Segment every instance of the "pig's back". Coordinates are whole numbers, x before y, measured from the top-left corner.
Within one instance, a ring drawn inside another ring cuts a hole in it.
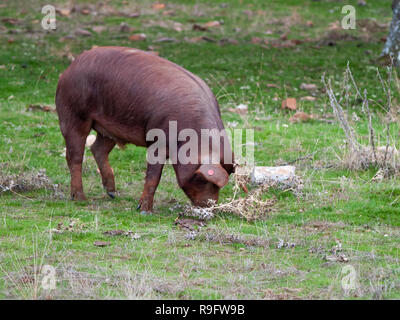
[[[204,81],[190,72],[169,61],[149,53],[140,50],[121,47],[100,47],[84,52],[75,60],[63,75],[73,88],[75,92],[80,92],[83,97],[79,108],[110,115],[117,113],[122,108],[127,116],[131,113],[135,113],[149,109],[164,114],[169,113],[200,110],[206,112],[218,111],[218,107],[214,96]],[[142,115],[141,120],[145,120],[146,115]]]
[[[223,128],[217,101],[209,88],[203,80],[181,67],[167,60],[146,52],[136,49],[121,47],[98,47],[82,53],[60,77],[56,98],[57,109],[72,108],[71,112],[79,113],[80,118],[90,118],[98,128],[114,138],[144,146],[145,133],[152,128],[158,128],[166,130],[169,121],[177,121],[179,130],[186,128],[192,128],[198,131],[202,129]]]

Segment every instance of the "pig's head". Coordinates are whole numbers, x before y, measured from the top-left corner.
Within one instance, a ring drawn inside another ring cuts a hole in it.
[[[183,190],[195,206],[201,206],[203,207],[209,205],[209,200],[218,201],[219,190],[228,183],[229,175],[233,170],[230,170],[230,168],[225,168],[220,164],[201,164],[191,177],[186,182],[182,187]]]

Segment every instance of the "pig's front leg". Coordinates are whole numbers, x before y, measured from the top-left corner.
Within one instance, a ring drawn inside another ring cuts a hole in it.
[[[146,177],[145,182],[144,189],[142,194],[137,208],[141,214],[148,214],[152,212],[153,206],[153,202],[154,194],[159,183],[161,177],[162,171],[164,164],[149,164],[148,162],[147,166]]]

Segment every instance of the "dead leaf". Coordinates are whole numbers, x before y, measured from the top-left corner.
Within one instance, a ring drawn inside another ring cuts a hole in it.
[[[194,24],[192,28],[193,30],[202,31],[208,31],[209,28],[213,28],[216,27],[221,26],[221,23],[218,21],[211,21],[209,22],[208,22],[203,25],[198,24]]]
[[[223,38],[225,39],[221,39],[219,42],[220,45],[230,44],[233,45],[237,45],[239,44],[238,40],[230,38]]]
[[[29,275],[25,275],[21,277],[20,280],[22,283],[26,284],[31,283],[35,283],[35,278]]]
[[[153,9],[156,10],[161,10],[165,8],[165,4],[163,3],[153,3],[152,6]]]
[[[174,30],[178,32],[182,32],[183,28],[183,25],[182,24],[178,22],[174,22],[173,27]]]
[[[286,109],[295,110],[297,109],[297,103],[295,98],[288,98],[282,101],[282,109]]]
[[[173,16],[175,15],[175,11],[173,10],[165,10],[167,11],[163,11],[163,16]]]
[[[300,100],[303,101],[315,101],[316,99],[315,97],[311,96],[304,96],[306,97],[301,97]]]
[[[193,24],[192,30],[193,29],[195,31],[206,31],[209,30],[201,25],[197,24]]]
[[[85,227],[85,225],[81,223],[79,219],[72,219],[67,226],[66,225],[65,227],[63,222],[58,223],[57,227],[50,230],[53,233],[61,234],[65,232],[65,231],[72,232],[82,232]]]
[[[247,114],[247,110],[242,110],[233,108],[229,108],[228,111],[242,115]]]
[[[240,104],[234,108],[229,108],[228,110],[231,112],[236,113],[241,115],[246,114],[247,114],[248,110],[248,106],[244,104]]]
[[[207,224],[203,221],[192,219],[181,218],[177,218],[173,223],[183,229],[187,229],[193,231],[206,225]]]
[[[80,11],[81,13],[81,14],[85,15],[89,15],[90,14],[90,10],[85,8]]]
[[[131,231],[117,230],[110,230],[102,233],[105,235],[114,236],[126,236],[131,238],[132,239],[136,240],[141,238],[142,237],[138,234]]]
[[[165,37],[161,37],[154,41],[154,42],[158,43],[156,42],[177,42],[179,41],[175,38]]]
[[[27,107],[27,111],[40,111],[47,112],[56,113],[56,110],[53,108],[49,106],[41,105],[34,105],[32,104]]]
[[[73,40],[76,38],[72,35],[66,35],[68,36],[61,37],[59,40],[59,42],[64,42],[68,40]]]
[[[77,36],[81,36],[88,37],[92,35],[90,31],[89,31],[85,29],[79,28],[75,30],[74,34]]]
[[[341,255],[337,255],[325,256],[324,259],[325,260],[333,262],[347,262],[350,260],[343,254],[339,254]]]
[[[280,40],[285,40],[283,41],[288,40],[287,35],[288,37],[288,32],[286,32],[280,36]]]
[[[217,27],[221,25],[222,24],[218,21],[210,21],[211,22],[207,22],[205,25],[204,23],[204,27],[208,29],[209,28]]]
[[[303,41],[299,39],[291,39],[290,41],[295,45],[299,45],[303,43]]]
[[[110,242],[104,241],[96,241],[92,244],[94,244],[94,246],[101,247],[105,247],[110,245]]]
[[[111,230],[103,232],[104,235],[115,236],[120,235],[124,235],[124,236],[130,233],[131,233],[131,231],[117,230]]]
[[[317,86],[314,84],[309,84],[303,83],[300,85],[300,89],[305,90],[311,91],[313,90],[317,90]]]
[[[257,37],[252,37],[251,42],[254,44],[260,44],[263,40],[261,38]]]
[[[147,37],[146,36],[144,33],[138,33],[140,34],[135,34],[130,36],[129,39],[129,40],[134,41],[141,41],[146,40]]]
[[[329,23],[328,31],[329,30],[340,30],[341,28],[340,23],[339,25],[339,21],[334,21],[336,22]]]
[[[13,18],[2,18],[1,21],[6,24],[17,25],[21,24],[21,21],[19,19]]]
[[[244,14],[248,16],[249,18],[253,16],[254,14],[254,12],[250,10],[244,10],[243,13]]]
[[[189,39],[185,38],[185,41],[193,43],[196,43],[202,41],[212,42],[216,42],[216,39],[210,37],[202,36],[200,37],[194,37]]]
[[[108,29],[104,26],[94,26],[93,25],[92,30],[97,33],[101,33],[107,30]]]
[[[56,11],[56,13],[60,14],[60,15],[65,17],[69,17],[71,13],[71,10],[67,8],[57,8]]]
[[[192,37],[194,38],[186,39],[186,41],[191,43],[195,43],[199,42],[203,40],[202,37]]]
[[[294,39],[282,41],[280,40],[271,40],[265,39],[263,44],[270,45],[274,48],[288,48],[295,47],[296,45],[301,43],[301,41],[299,40],[292,40]]]
[[[309,20],[309,21],[306,22],[306,26],[309,27],[313,27],[314,26],[313,22]]]
[[[200,37],[202,38],[202,40],[209,42],[216,42],[216,39],[210,37],[204,36]]]
[[[272,83],[268,83],[266,86],[269,88],[278,88],[280,87],[276,84]]]
[[[132,12],[134,13],[129,13],[127,16],[127,17],[134,18],[140,17],[140,13],[136,12]]]
[[[310,115],[304,112],[298,111],[293,116],[289,118],[289,120],[291,123],[304,122],[311,120],[309,119],[314,119],[314,115]]]

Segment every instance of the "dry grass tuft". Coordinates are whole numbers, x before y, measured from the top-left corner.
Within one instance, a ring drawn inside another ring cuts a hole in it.
[[[228,234],[223,232],[220,230],[213,230],[215,231],[210,231],[200,234],[198,238],[205,241],[214,242],[221,244],[241,244],[250,247],[258,247],[269,248],[271,243],[269,239],[265,238],[252,236],[253,237],[244,237],[246,236],[230,233]]]
[[[375,167],[384,172],[385,177],[400,171],[400,153],[395,146],[398,137],[394,137],[390,136],[390,124],[396,121],[393,116],[392,96],[391,89],[393,82],[398,88],[399,84],[396,73],[392,65],[387,69],[388,77],[386,81],[383,80],[377,68],[377,76],[387,99],[386,106],[380,106],[384,111],[384,116],[380,121],[383,128],[380,133],[373,125],[372,118],[376,115],[370,111],[369,104],[377,102],[367,97],[367,89],[362,94],[358,87],[348,64],[345,71],[342,83],[342,91],[335,94],[332,88],[331,79],[325,80],[324,75],[322,78],[333,112],[346,137],[346,151],[342,156],[338,156],[343,166],[349,169],[356,170],[363,170],[371,167]],[[361,138],[355,134],[355,130],[349,122],[345,109],[349,110],[349,102],[351,98],[357,99],[363,102],[361,111],[366,115],[369,134],[369,145],[362,144]],[[385,137],[385,145],[381,146],[377,145],[378,140],[376,135]],[[354,97],[351,96],[353,91]]]
[[[211,201],[209,207],[203,208],[190,206],[186,206],[180,216],[186,216],[195,217],[204,220],[209,220],[219,213],[227,213],[236,215],[249,221],[264,219],[267,217],[269,212],[271,212],[272,208],[276,202],[276,199],[263,199],[263,195],[267,193],[269,189],[269,185],[261,185],[261,186],[250,191],[245,198],[241,198],[235,199],[236,191],[232,200],[226,203],[216,204]],[[235,189],[240,188],[236,184]]]
[[[2,172],[0,172],[0,195],[4,192],[27,192],[35,190],[42,189],[50,190],[54,192],[59,195],[62,195],[57,184],[53,184],[49,177],[45,173],[45,169],[40,169],[39,171],[31,172],[21,172],[17,174],[13,174]]]
[[[387,172],[395,172],[399,171],[400,167],[400,153],[395,147],[389,146],[386,151],[386,146],[378,146],[374,152],[372,146],[361,146],[360,149],[354,151],[346,154],[343,160],[347,168],[355,170],[366,169],[372,166],[376,166],[380,168],[385,168]]]
[[[244,218],[248,221],[252,221],[266,218],[274,205],[276,203],[276,199],[263,199],[263,195],[267,193],[270,187],[269,185],[265,184],[259,187],[254,189],[249,192],[245,198],[234,199],[229,202],[213,206],[212,209],[217,212],[228,213],[232,213],[240,217]]]

